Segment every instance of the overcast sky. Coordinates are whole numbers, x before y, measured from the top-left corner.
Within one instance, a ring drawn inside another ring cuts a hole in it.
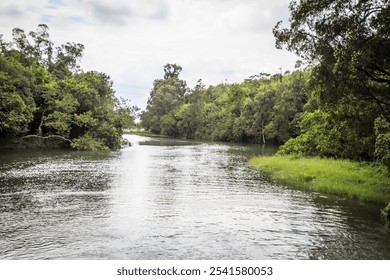
[[[12,28],[18,27],[28,32],[36,29],[39,23],[48,24],[51,40],[58,46],[69,41],[86,45],[81,65],[84,70],[94,70],[108,74],[113,79],[116,95],[132,100],[132,105],[137,105],[144,109],[154,80],[163,77],[163,66],[167,63],[177,63],[183,67],[181,78],[187,81],[188,86],[193,87],[198,79],[202,79],[207,85],[218,84],[227,80],[229,83],[240,82],[252,75],[264,72],[274,74],[280,71],[293,70],[297,57],[286,51],[276,50],[272,29],[279,20],[287,22],[289,15],[288,8],[289,0],[114,0],[0,0],[0,32],[7,40],[11,39]]]

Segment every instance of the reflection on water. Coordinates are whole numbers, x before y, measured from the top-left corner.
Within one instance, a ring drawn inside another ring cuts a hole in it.
[[[134,136],[127,136],[132,146],[116,152],[85,153],[57,151],[53,152],[10,152],[2,154],[0,160],[0,259],[390,259],[390,233],[383,226],[378,216],[378,207],[314,193],[303,192],[274,183],[265,175],[247,166],[247,157],[251,155],[273,153],[274,149],[254,145],[248,146],[182,141]]]

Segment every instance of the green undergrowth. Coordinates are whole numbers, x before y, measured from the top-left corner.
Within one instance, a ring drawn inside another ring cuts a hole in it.
[[[255,157],[250,160],[251,165],[268,173],[277,181],[300,188],[346,196],[350,198],[387,204],[390,202],[390,179],[386,170],[383,166],[374,165],[367,163],[362,163],[345,160],[340,160],[320,158],[311,158],[288,156],[276,156],[262,157]]]

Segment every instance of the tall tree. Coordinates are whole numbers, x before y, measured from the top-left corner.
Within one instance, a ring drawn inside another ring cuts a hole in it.
[[[389,92],[390,80],[390,0],[369,1],[365,0],[328,0],[324,1],[308,0],[306,1],[291,1],[290,6],[290,25],[287,29],[282,27],[282,22],[278,23],[273,31],[276,38],[276,46],[281,49],[284,45],[289,50],[299,55],[308,63],[314,67],[315,80],[321,85],[319,95],[323,103],[331,105],[348,95],[357,95],[361,98],[375,103],[383,116],[389,121],[390,113],[390,96]]]
[[[179,79],[179,75],[182,69],[181,67],[175,64],[168,64],[164,66],[164,79],[159,79],[154,81],[154,85],[149,97],[146,110],[142,115],[141,118],[142,125],[148,130],[154,133],[162,133],[171,136],[178,136],[178,129],[176,125],[176,118],[174,111],[184,103],[184,96],[187,91],[187,86],[185,81]]]
[[[379,119],[390,122],[390,0],[369,1],[365,0],[330,0],[322,1],[308,0],[306,1],[291,1],[290,6],[290,25],[285,29],[280,21],[273,30],[278,48],[284,47],[302,57],[312,70],[310,106],[306,106],[307,111],[302,117],[300,124],[301,134],[298,138],[289,141],[282,151],[291,152],[299,152],[336,157],[344,157],[358,159],[373,160],[375,156],[381,158],[380,152],[374,153],[375,149],[382,151],[387,150],[378,144],[375,135],[375,120]],[[382,128],[389,128],[380,121]],[[380,135],[384,133],[382,129]]]

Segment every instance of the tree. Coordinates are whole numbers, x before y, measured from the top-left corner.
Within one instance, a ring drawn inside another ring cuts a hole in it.
[[[47,25],[43,24],[39,24],[36,32],[32,31],[28,35],[33,39],[34,43],[33,48],[35,59],[39,64],[43,65],[47,68],[49,68],[52,63],[53,53],[53,44],[50,40],[50,37],[48,31],[49,29]]]
[[[175,114],[178,120],[178,124],[177,124],[180,136],[181,136],[187,139],[201,139],[203,135],[202,129],[204,128],[205,120],[204,122],[205,112],[204,108],[205,104],[205,85],[200,78],[195,86],[190,92],[186,99],[186,103],[179,107]]]
[[[55,48],[49,37],[47,25],[39,25],[36,32],[30,32],[27,36],[21,28],[13,29],[13,44],[5,42],[0,38],[0,138],[43,139],[55,139],[66,145],[76,149],[113,149],[121,147],[123,128],[135,125],[134,120],[137,108],[129,106],[127,102],[118,100],[113,89],[113,82],[108,75],[94,71],[84,72],[80,69],[78,62],[82,57],[84,45],[75,43],[66,43],[60,47]]]
[[[311,0],[307,1],[292,1],[290,5],[290,28],[283,28],[280,21],[273,30],[276,40],[276,46],[281,49],[284,45],[289,50],[301,56],[305,61],[313,66],[315,79],[321,85],[320,98],[323,103],[330,106],[346,95],[357,95],[361,98],[373,102],[379,109],[383,117],[389,120],[390,106],[389,88],[390,84],[390,6],[389,0],[363,1],[337,0],[318,1]]]
[[[67,43],[60,46],[62,47],[56,47],[56,54],[55,59],[53,63],[49,65],[49,71],[59,80],[63,79],[70,76],[73,74],[78,72],[80,68],[78,62],[81,58],[83,54],[84,49],[84,45],[79,43],[71,43]]]
[[[154,85],[151,91],[146,110],[141,117],[141,121],[144,128],[154,133],[158,134],[163,133],[170,136],[177,136],[176,120],[173,112],[180,107],[184,102],[184,96],[187,91],[187,87],[185,81],[179,79],[179,75],[182,69],[181,67],[175,64],[168,64],[164,66],[164,79],[159,79],[154,81]]]
[[[182,67],[176,64],[167,64],[165,65],[164,66],[164,79],[174,78],[178,78],[181,71],[182,71]]]
[[[154,84],[146,111],[142,115],[142,126],[150,131],[176,137],[181,137],[189,139],[201,139],[225,141],[261,143],[269,142],[282,143],[297,135],[296,118],[302,111],[307,99],[306,85],[308,80],[307,75],[298,70],[293,73],[286,73],[280,83],[280,76],[263,75],[247,80],[240,84],[222,84],[206,87],[200,79],[193,89],[188,91],[184,94],[173,94],[180,84],[176,75],[166,74],[164,80],[156,80]],[[173,69],[171,66],[164,69]],[[169,73],[176,72],[168,70]],[[173,86],[176,82],[177,86]]]
[[[283,75],[283,83],[277,83],[272,108],[270,108],[268,113],[269,119],[264,128],[264,133],[268,139],[275,143],[281,144],[298,135],[297,123],[304,106],[307,101],[307,75],[300,71],[296,71],[290,75]]]
[[[19,62],[12,58],[8,59],[2,55],[0,55],[0,137],[7,137],[20,135],[24,133],[28,130],[28,125],[33,119],[33,115],[36,110],[33,94],[34,86],[31,81],[32,76],[31,72],[23,67]]]
[[[300,56],[312,69],[310,106],[306,106],[306,111],[300,122],[301,135],[294,139],[289,141],[282,151],[358,159],[373,160],[375,151],[376,141],[374,126],[376,119],[390,120],[390,28],[390,4],[389,0],[363,1],[335,0],[319,1],[311,0],[307,1],[292,1],[290,5],[290,26],[284,29],[280,21],[273,30],[278,48],[286,47]]]

